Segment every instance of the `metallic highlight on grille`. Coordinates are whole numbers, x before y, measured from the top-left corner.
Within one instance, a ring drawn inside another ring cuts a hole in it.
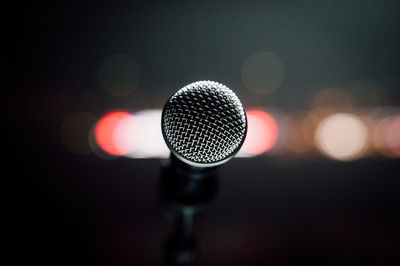
[[[227,87],[219,83],[211,81],[198,81],[190,84],[182,88],[169,98],[163,110],[162,119],[162,131],[165,141],[176,157],[193,166],[200,166],[207,167],[221,164],[233,157],[239,150],[246,136],[247,124],[245,111],[240,101],[233,91]]]

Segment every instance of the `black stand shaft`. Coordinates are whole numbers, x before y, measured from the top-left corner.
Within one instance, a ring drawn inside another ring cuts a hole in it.
[[[193,228],[195,216],[202,212],[206,211],[216,194],[218,185],[217,172],[217,168],[196,168],[185,165],[172,156],[169,160],[163,162],[162,172],[160,182],[160,198],[163,212],[166,217],[175,223],[175,228],[174,232],[169,238],[166,243],[165,250],[165,259],[166,265],[191,265],[199,258],[199,253],[197,241],[194,235]]]

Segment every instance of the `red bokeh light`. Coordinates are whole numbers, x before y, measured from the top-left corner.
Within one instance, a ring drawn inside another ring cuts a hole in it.
[[[106,152],[112,155],[118,156],[125,155],[129,150],[120,147],[122,146],[115,140],[116,130],[119,125],[120,125],[121,121],[131,118],[133,116],[129,113],[120,111],[114,111],[106,114],[98,121],[95,127],[94,133],[95,139],[100,148]]]
[[[276,120],[269,113],[259,110],[250,110],[246,112],[247,116],[248,124],[248,128],[246,138],[241,151],[246,154],[253,155],[258,155],[266,152],[273,148],[277,141],[279,133],[279,129]]]

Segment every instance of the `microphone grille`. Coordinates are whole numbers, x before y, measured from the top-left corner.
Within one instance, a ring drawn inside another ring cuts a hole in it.
[[[190,84],[184,87],[171,96],[164,107],[162,117],[162,130],[165,141],[175,156],[189,164],[195,166],[214,166],[222,163],[234,156],[239,150],[244,141],[247,129],[247,122],[244,108],[235,93],[225,86],[219,83],[211,81],[198,81]]]

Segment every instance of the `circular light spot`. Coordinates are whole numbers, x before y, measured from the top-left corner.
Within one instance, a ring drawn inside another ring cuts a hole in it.
[[[118,157],[114,155],[112,155],[106,152],[101,148],[100,149],[99,145],[96,140],[94,132],[95,132],[96,124],[91,128],[89,135],[89,143],[90,147],[95,155],[100,158],[102,159],[109,160],[115,159]]]
[[[388,129],[390,125],[391,119],[388,117],[384,119],[379,121],[376,125],[373,131],[372,140],[373,146],[377,152],[386,157],[393,157],[393,155],[388,145],[386,136],[387,136]]]
[[[127,150],[131,149],[134,144],[128,140],[126,147],[124,141],[130,136],[128,136],[132,131],[132,125],[129,123],[132,123],[131,114],[126,112],[117,111],[113,111],[104,115],[97,123],[95,127],[94,133],[95,139],[100,148],[109,154],[118,156],[126,154]],[[126,131],[122,130],[129,129]]]
[[[66,148],[73,153],[83,155],[90,154],[91,152],[88,136],[92,126],[96,123],[96,118],[93,114],[86,112],[78,112],[70,115],[64,120],[60,128],[60,133],[61,139]]]
[[[170,152],[166,145],[162,135],[160,123],[162,110],[146,110],[135,113],[136,126],[135,141],[137,144],[133,150],[126,157],[137,158],[158,158],[167,157]]]
[[[295,112],[288,115],[283,119],[282,124],[284,124],[286,129],[286,133],[281,132],[282,137],[286,140],[283,143],[286,148],[291,151],[295,153],[304,153],[310,150],[311,148],[310,144],[306,141],[306,136],[303,131],[303,122],[307,114],[303,112]]]
[[[398,116],[393,118],[387,132],[386,139],[388,146],[392,152],[396,157],[400,157],[400,116]]]
[[[279,129],[276,121],[269,113],[259,110],[251,110],[247,111],[246,110],[248,127],[247,131],[246,138],[240,151],[238,154],[238,157],[244,157],[255,156],[266,152],[273,148],[277,141],[279,133]]]
[[[132,92],[136,89],[140,81],[141,75],[141,70],[139,65],[135,58],[131,56],[127,55],[113,55],[106,58],[102,63],[99,69],[98,74],[98,79],[100,84],[105,91],[110,94],[114,96],[123,96],[127,95]]]
[[[315,135],[315,139],[317,146],[321,152],[332,158],[346,161],[353,160],[360,157],[367,144],[368,133],[366,127],[359,117],[353,114],[339,113],[338,114],[334,114],[327,117],[319,124]]]
[[[272,53],[268,52],[260,52],[252,55],[247,58],[242,65],[241,74],[244,85],[250,90],[255,93],[265,95],[270,93],[280,87],[283,81],[284,77],[284,66],[279,57]]]
[[[385,156],[391,158],[396,157],[400,157],[400,116],[389,116],[378,122],[373,132],[373,144],[376,151]]]
[[[320,122],[326,117],[331,114],[335,113],[335,110],[331,108],[327,107],[317,107],[309,112],[304,119],[302,123],[302,129],[304,137],[307,142],[310,146],[315,147],[315,138],[314,140],[315,133]]]
[[[130,114],[120,119],[115,128],[113,134],[113,141],[116,149],[118,150],[119,154],[124,155],[129,153],[133,151],[137,145],[138,125],[136,119],[137,118]]]

